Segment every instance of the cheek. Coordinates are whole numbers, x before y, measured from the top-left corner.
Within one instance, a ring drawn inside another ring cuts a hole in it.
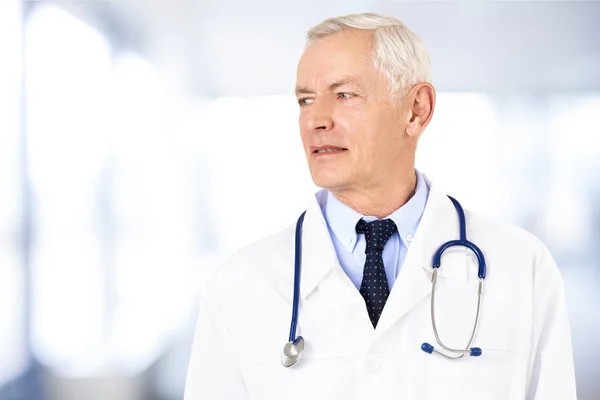
[[[372,124],[373,118],[365,108],[357,106],[358,107],[346,107],[339,109],[335,116],[335,121],[339,131],[344,132],[346,138],[349,143],[361,146],[368,144],[369,139],[372,135]]]
[[[403,127],[399,114],[392,112],[384,112],[378,114],[373,120],[377,122],[373,125],[375,140],[377,145],[382,151],[389,152],[396,151],[397,148],[402,145],[403,137]]]
[[[306,118],[301,111],[299,118],[298,117],[299,124],[299,128],[301,139],[304,146],[308,143],[309,131],[306,126]]]
[[[370,115],[361,114],[355,116],[352,122],[355,128],[353,141],[359,146],[362,154],[367,155],[374,153],[378,149],[386,146],[385,141],[383,141],[381,126],[377,118]]]

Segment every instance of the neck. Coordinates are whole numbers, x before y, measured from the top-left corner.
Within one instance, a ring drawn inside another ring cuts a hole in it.
[[[332,194],[341,202],[356,211],[365,216],[374,216],[380,219],[385,218],[408,202],[414,194],[416,190],[417,178],[414,169],[411,169],[395,180],[393,185],[376,186],[358,190],[349,189],[336,191],[331,190]]]

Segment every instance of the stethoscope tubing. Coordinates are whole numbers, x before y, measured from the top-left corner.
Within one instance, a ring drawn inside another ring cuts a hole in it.
[[[467,240],[466,229],[466,220],[463,208],[457,200],[448,195],[456,210],[459,222],[459,239],[450,241],[441,245],[434,255],[432,261],[433,272],[432,277],[431,310],[431,320],[435,338],[438,344],[446,351],[461,354],[456,357],[446,354],[436,349],[428,343],[423,343],[420,349],[429,354],[435,353],[449,359],[460,359],[466,355],[475,356],[480,356],[482,352],[478,347],[471,348],[478,327],[483,289],[483,282],[486,276],[486,265],[483,253],[475,244]],[[478,273],[479,281],[477,306],[474,324],[468,344],[465,349],[454,349],[447,346],[440,339],[435,320],[435,296],[438,270],[441,264],[441,257],[445,250],[455,246],[460,246],[468,248],[474,252],[478,262]],[[300,215],[296,224],[295,237],[294,285],[292,312],[289,337],[282,355],[282,364],[286,367],[291,367],[296,363],[304,348],[304,339],[300,336],[296,336],[298,321],[299,298],[300,294],[302,242],[302,229],[306,211]]]

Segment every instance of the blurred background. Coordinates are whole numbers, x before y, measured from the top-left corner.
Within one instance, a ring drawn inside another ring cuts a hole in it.
[[[398,17],[423,38],[430,52],[438,98],[435,116],[420,145],[417,167],[458,196],[466,207],[522,226],[538,235],[551,249],[565,280],[572,330],[580,400],[600,400],[600,263],[597,258],[600,234],[600,2],[551,1],[347,1],[326,2],[252,1],[40,1],[0,0],[0,400],[97,400],[181,400],[198,303],[210,275],[238,248],[292,224],[315,190],[306,168],[297,126],[298,108],[294,98],[295,66],[303,48],[305,31],[327,17],[364,11],[381,12]]]

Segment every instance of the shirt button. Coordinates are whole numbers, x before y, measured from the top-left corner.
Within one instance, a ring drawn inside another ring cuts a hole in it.
[[[411,235],[410,233],[406,235],[406,239],[408,242],[412,242],[414,238],[412,234]]]

